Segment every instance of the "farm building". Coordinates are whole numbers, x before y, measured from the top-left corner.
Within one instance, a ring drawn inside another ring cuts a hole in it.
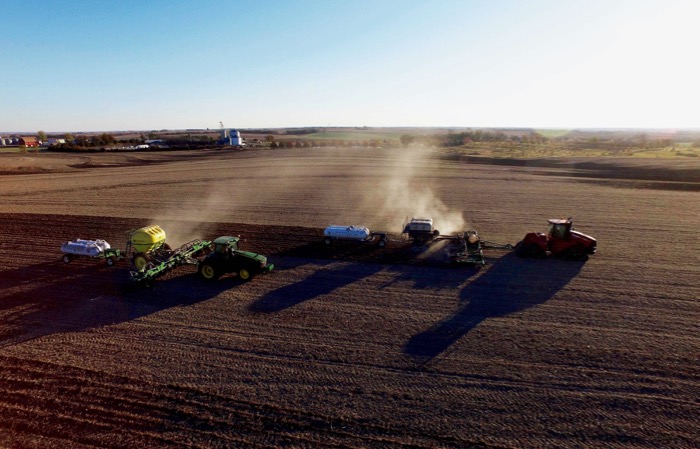
[[[56,145],[65,144],[66,140],[62,138],[49,138],[45,141],[41,141],[41,145],[45,147]]]
[[[36,137],[21,137],[20,136],[18,144],[23,145],[27,147],[37,147],[41,144],[40,143]]]
[[[227,145],[236,146],[240,147],[245,145],[243,138],[241,136],[239,131],[235,129],[226,129],[222,128],[221,131],[220,143]]]

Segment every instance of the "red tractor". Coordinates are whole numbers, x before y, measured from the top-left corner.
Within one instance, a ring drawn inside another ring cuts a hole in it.
[[[597,243],[596,239],[588,235],[573,230],[573,222],[571,218],[566,219],[552,219],[548,220],[549,226],[548,234],[540,233],[528,233],[523,240],[517,243],[515,247],[516,254],[522,257],[531,257],[540,258],[548,256],[552,256],[564,259],[586,261],[590,254],[595,254],[597,247]]]

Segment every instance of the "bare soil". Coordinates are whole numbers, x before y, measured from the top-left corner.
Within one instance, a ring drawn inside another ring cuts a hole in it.
[[[498,448],[693,448],[698,446],[699,391],[700,203],[687,167],[654,160],[654,167],[616,162],[616,168],[578,167],[573,177],[570,166],[494,165],[419,155],[407,160],[403,150],[285,150],[281,151],[147,153],[136,155],[39,155],[22,163],[42,169],[35,173],[0,176],[0,447],[23,448],[327,447]],[[101,238],[124,250],[126,231],[149,224],[161,224],[172,247],[194,239],[240,234],[243,248],[267,254],[277,269],[244,284],[231,275],[211,284],[198,279],[193,266],[180,267],[146,288],[130,284],[126,260],[111,268],[96,259],[61,262],[60,243],[75,238]],[[587,262],[519,259],[506,250],[486,250],[488,264],[481,269],[445,265],[442,250],[419,252],[397,236],[412,206],[447,216],[456,211],[487,240],[513,244],[529,231],[545,231],[546,219],[573,216],[577,229],[598,238],[599,252]],[[395,234],[387,248],[348,244],[324,247],[320,231],[329,224],[360,224]],[[0,171],[10,172],[22,164],[0,154]],[[624,170],[625,178],[604,174]]]

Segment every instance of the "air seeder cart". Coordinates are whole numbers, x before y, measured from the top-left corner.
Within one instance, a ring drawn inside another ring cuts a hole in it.
[[[438,230],[433,227],[433,219],[428,217],[413,217],[404,227],[403,232],[407,237],[410,240],[416,245],[423,245],[437,238],[440,234]]]

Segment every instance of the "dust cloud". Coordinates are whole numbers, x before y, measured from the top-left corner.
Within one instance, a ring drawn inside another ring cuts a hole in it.
[[[153,221],[166,231],[166,239],[170,246],[174,248],[195,239],[211,239],[213,230],[221,223],[239,222],[244,223],[255,221],[254,212],[265,206],[270,198],[279,196],[290,190],[300,170],[299,165],[283,159],[267,158],[255,166],[246,165],[245,169],[240,169],[234,164],[224,164],[210,173],[205,181],[200,180],[198,184],[189,188],[193,191],[198,191],[197,199],[175,207],[171,204],[180,202],[169,197],[170,205],[157,213]],[[233,226],[227,233],[234,236],[239,235]],[[196,196],[187,191],[184,201]],[[274,178],[274,185],[260,181]],[[259,186],[251,196],[251,185]]]
[[[461,211],[455,210],[446,205],[435,193],[429,182],[429,178],[421,176],[421,170],[430,162],[430,149],[425,147],[412,147],[404,149],[388,162],[389,168],[386,173],[386,177],[382,178],[374,189],[369,189],[363,201],[363,210],[369,213],[380,216],[381,222],[390,224],[390,231],[399,233],[403,231],[403,225],[413,217],[432,217],[435,229],[439,230],[441,234],[450,234],[463,231],[466,227],[466,222]]]
[[[202,198],[195,208],[180,208],[176,211],[171,211],[156,218],[155,222],[166,232],[166,240],[171,247],[175,248],[196,239],[210,239],[209,231],[213,222],[222,221],[229,217],[234,208],[235,203],[227,191],[215,188]],[[172,218],[177,215],[177,219]]]

